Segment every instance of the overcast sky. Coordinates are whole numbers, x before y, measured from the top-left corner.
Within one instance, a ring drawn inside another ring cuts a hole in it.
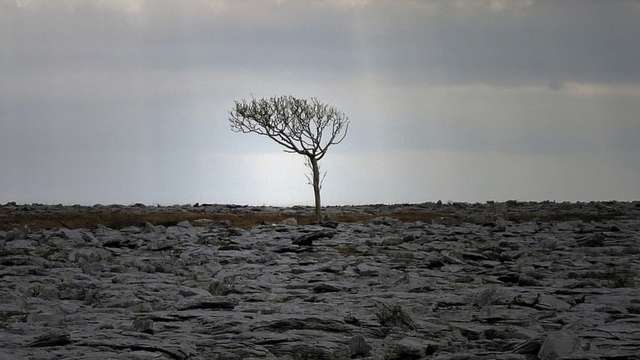
[[[304,97],[315,96],[345,111],[352,122],[345,142],[331,149],[320,165],[328,171],[323,192],[324,204],[385,203],[436,201],[537,200],[640,200],[640,0],[73,0],[0,0],[0,202],[173,204],[194,202],[287,205],[312,203],[312,188],[306,184],[304,161],[298,156],[287,154],[267,138],[230,132],[227,114],[236,98],[290,94]]]

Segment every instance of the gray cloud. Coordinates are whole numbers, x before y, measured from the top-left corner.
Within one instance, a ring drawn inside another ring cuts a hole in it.
[[[286,172],[273,169],[265,175],[264,193],[257,190],[264,161],[276,167],[278,147],[259,137],[239,137],[228,132],[227,109],[234,98],[291,93],[318,97],[336,105],[352,116],[352,131],[346,142],[335,149],[336,162],[326,159],[336,183],[327,187],[332,202],[405,201],[422,196],[425,186],[437,186],[428,198],[437,199],[442,192],[457,200],[522,195],[541,198],[547,195],[543,187],[529,192],[526,184],[501,194],[500,164],[519,160],[518,171],[539,171],[542,185],[562,184],[547,196],[561,199],[570,190],[569,181],[600,166],[599,161],[613,161],[607,169],[620,173],[618,192],[609,191],[605,174],[595,178],[571,198],[586,197],[639,197],[640,169],[632,155],[640,151],[640,46],[640,2],[631,0],[445,0],[329,0],[325,1],[191,0],[187,1],[153,0],[0,0],[0,166],[12,170],[0,178],[0,200],[65,201],[179,201],[264,202],[304,202],[308,200],[300,167],[290,166]],[[457,179],[473,161],[486,167],[481,184],[468,183],[463,197],[455,197]],[[360,165],[383,172],[378,183],[350,190]],[[543,175],[545,168],[558,170],[567,165],[566,180]],[[385,162],[375,163],[380,151],[387,154]],[[459,163],[447,166],[444,154]],[[415,165],[421,153],[426,161]],[[429,184],[429,175],[441,180]],[[175,197],[165,194],[178,188]]]

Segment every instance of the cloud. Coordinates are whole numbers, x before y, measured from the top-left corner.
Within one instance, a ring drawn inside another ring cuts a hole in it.
[[[562,85],[561,90],[565,90],[570,94],[577,96],[589,97],[608,96],[640,97],[640,84],[636,85],[632,85],[624,84],[620,85],[610,84],[604,84],[582,83],[569,82]]]
[[[138,14],[142,13],[146,4],[145,0],[97,0],[97,6],[109,10],[121,12],[127,14]]]
[[[383,180],[355,195],[349,192],[363,182],[337,177],[331,194],[369,202],[378,187],[388,189],[379,201],[410,201],[425,188],[424,179],[442,172],[439,194],[454,194],[469,189],[459,200],[504,195],[504,164],[513,164],[511,174],[536,168],[516,181],[549,180],[528,196],[538,197],[558,183],[566,185],[548,197],[562,197],[576,178],[626,171],[624,190],[616,193],[604,177],[590,182],[576,198],[598,188],[602,197],[637,195],[638,168],[640,93],[640,29],[636,1],[568,0],[564,1],[488,0],[328,0],[324,1],[264,0],[0,0],[0,167],[14,169],[11,180],[1,178],[4,198],[35,193],[31,199],[68,199],[75,193],[67,173],[86,189],[82,196],[98,201],[92,184],[109,189],[112,201],[126,201],[152,184],[145,200],[164,194],[201,201],[203,195],[215,198],[209,179],[221,182],[220,189],[248,202],[256,183],[244,181],[233,160],[216,160],[231,167],[203,162],[201,154],[280,151],[265,139],[232,136],[228,131],[227,110],[235,97],[291,94],[319,97],[349,113],[354,130],[336,152],[360,158],[342,163],[334,173],[379,171]],[[484,178],[499,185],[484,190],[452,182],[465,180],[475,164]],[[268,157],[272,176],[283,190],[299,180],[277,173],[279,158]],[[254,180],[260,182],[266,159],[257,157],[243,165],[258,169]],[[58,196],[47,198],[48,180],[55,172]],[[599,168],[609,157],[621,162],[603,173]],[[128,177],[137,181],[128,194],[119,193]],[[412,183],[401,198],[393,195],[408,178]],[[165,191],[170,189],[190,188],[197,179],[200,191]],[[569,181],[549,177],[566,168]],[[448,165],[458,162],[458,172],[447,172]],[[381,161],[374,150],[391,154]],[[31,186],[20,179],[37,179]],[[219,201],[234,202],[233,196]],[[461,151],[476,155],[458,156]]]
[[[128,67],[125,71],[148,69],[155,71],[177,71],[188,68],[270,71],[325,74],[337,77],[377,78],[389,83],[434,85],[487,84],[494,86],[555,86],[563,83],[612,85],[640,83],[640,49],[636,43],[640,35],[640,24],[634,11],[628,11],[639,2],[627,0],[608,2],[592,0],[557,2],[525,0],[395,0],[332,0],[301,2],[290,0],[190,0],[186,1],[152,0],[1,0],[0,18],[8,30],[0,32],[3,49],[2,66],[10,73],[57,72],[64,68],[74,71],[80,68],[102,71]]]
[[[311,0],[307,1],[289,0],[184,0],[179,2],[168,0],[59,0],[55,1],[45,0],[1,0],[0,4],[10,8],[33,11],[45,9],[70,12],[74,12],[92,8],[101,11],[109,11],[129,16],[134,15],[147,16],[165,13],[199,15],[218,15],[229,12],[246,12],[252,9],[262,11],[272,11],[278,8],[333,8],[337,10],[362,10],[368,8],[402,8],[426,11],[424,15],[435,15],[439,13],[456,12],[467,13],[477,11],[489,11],[498,13],[507,12],[519,12],[533,5],[535,0]]]
[[[144,9],[146,4],[146,0],[92,0],[88,1],[84,0],[59,0],[55,1],[37,0],[15,0],[14,2],[15,8],[29,11],[47,9],[54,9],[59,11],[74,12],[84,8],[93,7],[100,9],[114,11],[129,14],[134,14],[141,13]],[[2,0],[6,1],[10,0]]]
[[[486,10],[497,13],[509,11],[517,12],[522,11],[534,5],[534,0],[454,0],[449,2],[454,9],[460,10],[465,12],[482,10]]]

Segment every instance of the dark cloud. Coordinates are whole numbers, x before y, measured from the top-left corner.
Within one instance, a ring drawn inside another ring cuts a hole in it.
[[[280,5],[232,6],[203,14],[196,12],[204,6],[202,1],[182,2],[179,6],[165,2],[150,2],[138,12],[129,13],[88,6],[79,6],[72,11],[62,6],[42,6],[36,9],[15,9],[2,17],[8,30],[3,32],[5,66],[15,70],[54,69],[58,67],[121,67],[179,69],[199,67],[206,68],[281,70],[322,73],[329,72],[350,76],[362,70],[363,61],[380,76],[399,82],[418,81],[433,83],[485,83],[515,85],[532,83],[549,85],[566,81],[603,83],[640,82],[640,47],[636,46],[640,33],[638,1],[569,0],[532,2],[517,12],[500,11],[478,12],[477,7],[465,11],[444,6],[436,1],[433,6],[397,5],[403,2],[375,2],[346,10],[339,6],[302,6],[295,2],[284,2]],[[486,2],[501,10],[513,2]]]

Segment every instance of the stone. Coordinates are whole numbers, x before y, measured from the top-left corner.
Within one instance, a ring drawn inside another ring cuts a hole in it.
[[[175,225],[178,227],[186,229],[190,229],[192,228],[192,224],[188,221],[186,220],[184,221],[179,222]]]
[[[287,218],[279,222],[281,223],[279,224],[292,226],[297,226],[298,224],[298,222],[296,218],[292,217],[288,218]]]
[[[522,274],[518,276],[518,283],[517,281],[518,286],[527,287],[536,286],[540,286],[542,285],[539,281],[528,275]]]
[[[466,251],[465,252],[461,252],[460,254],[463,259],[470,260],[478,261],[485,260],[490,260],[484,255],[476,252]]]
[[[132,324],[132,329],[135,331],[143,333],[152,334],[154,333],[153,327],[154,323],[152,319],[140,318],[139,319],[135,319]]]
[[[292,240],[292,244],[302,246],[309,246],[313,245],[313,240],[318,240],[324,238],[331,238],[336,235],[335,231],[329,230],[321,230],[317,231],[302,235]]]
[[[399,305],[390,305],[383,303],[379,303],[375,314],[379,321],[382,326],[389,327],[397,327],[405,329],[410,329],[412,330],[416,328],[415,322],[407,312]]]
[[[96,243],[97,241],[93,234],[87,230],[81,229],[61,229],[60,231],[63,237],[69,240],[73,241],[77,243]]]
[[[372,348],[366,341],[366,339],[362,335],[358,335],[351,338],[349,342],[350,356],[352,358],[367,357],[370,353]]]
[[[216,220],[208,219],[197,219],[190,222],[191,224],[192,225],[196,227],[208,227],[213,226],[217,224],[217,222]]]
[[[209,287],[209,291],[211,295],[220,296],[224,296],[234,292],[235,290],[232,282],[228,281],[227,281],[214,280],[210,282]]]
[[[424,266],[427,268],[431,269],[435,269],[443,267],[445,264],[444,260],[442,257],[434,255],[428,255],[423,261]]]
[[[538,303],[542,306],[559,311],[566,311],[570,309],[571,305],[565,301],[562,300],[554,296],[549,295],[541,295],[538,299]]]
[[[320,284],[313,287],[313,292],[316,293],[325,293],[338,292],[342,291],[342,289],[333,285],[329,284]]]
[[[580,341],[578,337],[568,332],[561,331],[547,335],[547,336],[542,344],[538,353],[538,358],[541,360],[554,360],[571,355],[578,351],[580,347]]]
[[[538,338],[533,338],[535,339],[530,339],[523,342],[517,345],[512,351],[513,353],[518,354],[523,354],[536,355],[539,353],[543,340]]]
[[[179,294],[184,297],[189,297],[198,296],[205,297],[213,295],[208,291],[203,289],[198,288],[186,287],[181,287],[179,290]]]
[[[5,244],[4,249],[5,254],[17,255],[21,255],[28,254],[36,250],[37,243],[33,241],[29,240],[20,239],[18,240],[14,240],[9,242]]]
[[[323,221],[320,225],[324,227],[330,228],[333,229],[337,229],[339,225],[339,222],[335,221]]]
[[[197,296],[184,299],[177,304],[177,309],[180,310],[205,309],[216,310],[230,310],[234,309],[237,304],[233,301],[227,299],[223,297],[207,296]]]
[[[33,313],[29,314],[27,318],[27,322],[32,323],[38,323],[49,328],[54,328],[59,327],[63,325],[65,320],[64,314],[58,313]]]
[[[588,235],[584,237],[577,240],[577,242],[578,246],[589,247],[600,247],[604,246],[605,241],[606,237],[601,233],[595,233],[597,234]]]
[[[371,277],[378,276],[379,274],[380,268],[372,266],[365,264],[359,264],[354,269],[357,274],[364,277]]]
[[[332,333],[340,333],[347,332],[349,329],[344,321],[322,317],[287,317],[266,321],[252,325],[251,329],[252,331],[261,330],[266,330],[279,332],[283,332],[295,330],[309,330],[324,331]]]
[[[53,331],[39,336],[27,344],[28,347],[50,347],[63,346],[71,343],[71,339],[69,333],[62,331]]]
[[[137,234],[142,232],[142,230],[140,227],[136,226],[126,226],[128,227],[121,228],[120,231],[121,233],[130,234]]]
[[[178,240],[174,238],[161,237],[161,238],[152,239],[145,245],[145,249],[156,251],[161,251],[173,249],[174,247],[178,245]]]
[[[46,300],[58,300],[60,297],[60,293],[58,289],[54,286],[52,285],[44,285],[39,289],[38,296],[40,298]]]
[[[400,221],[394,218],[388,217],[383,217],[377,217],[373,219],[369,220],[369,224],[375,225],[390,226],[399,225]]]
[[[392,246],[399,245],[405,242],[405,241],[403,238],[399,237],[389,237],[382,240],[381,245],[386,246]]]
[[[398,360],[421,359],[427,356],[434,354],[438,348],[437,344],[413,337],[406,337],[389,345],[385,350],[384,359],[387,360]]]
[[[142,232],[147,234],[150,233],[154,233],[158,230],[156,226],[149,222],[145,222]]]
[[[484,289],[476,294],[473,299],[472,304],[481,308],[492,305],[496,304],[500,297],[499,290],[498,292],[497,288],[492,286]]]
[[[89,262],[97,262],[109,259],[113,254],[107,250],[100,248],[81,248],[72,251],[69,253],[68,260],[72,262],[88,261]]]

